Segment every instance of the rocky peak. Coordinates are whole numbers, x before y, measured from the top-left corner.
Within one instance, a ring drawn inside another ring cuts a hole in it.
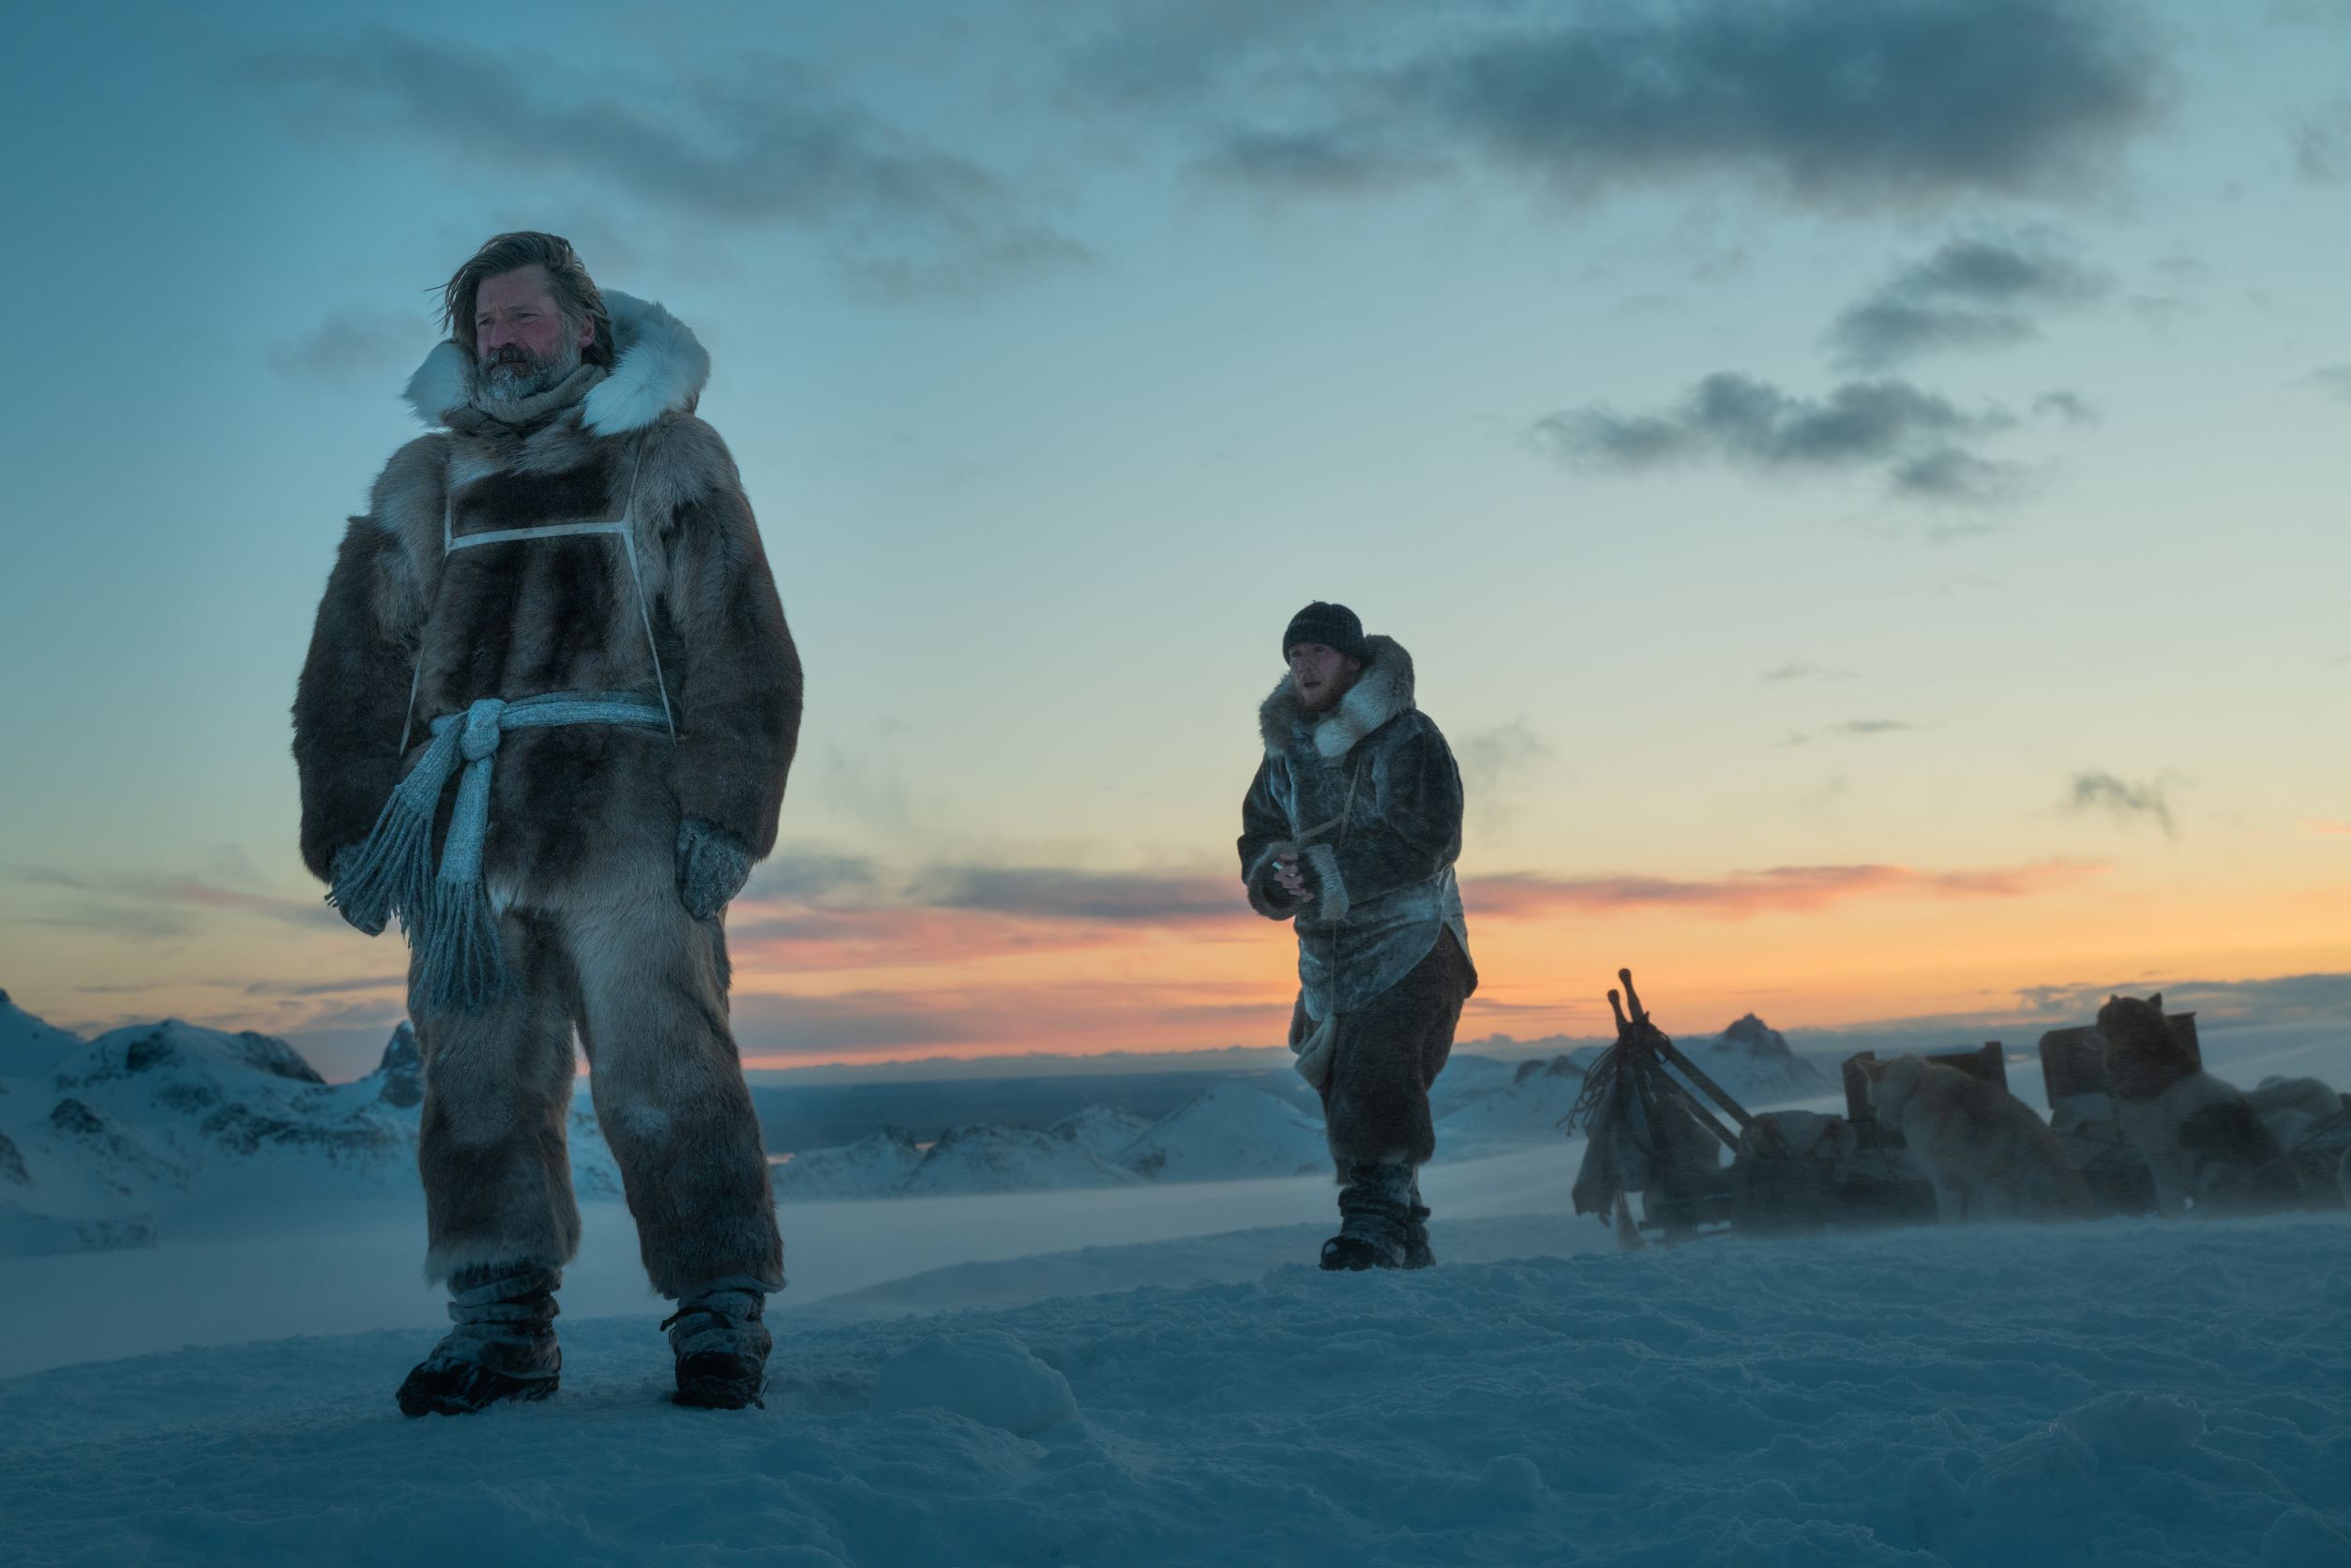
[[[1758,1016],[1750,1012],[1727,1027],[1722,1033],[1717,1048],[1729,1052],[1736,1052],[1755,1060],[1786,1061],[1794,1056],[1784,1036],[1778,1032],[1770,1028]]]
[[[421,1053],[412,1025],[404,1019],[396,1029],[387,1043],[377,1071],[382,1079],[378,1098],[382,1103],[402,1108],[419,1104],[422,1096],[422,1067]]]

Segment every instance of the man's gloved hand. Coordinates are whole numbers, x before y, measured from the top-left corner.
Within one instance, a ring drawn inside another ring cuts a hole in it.
[[[1269,858],[1257,874],[1253,890],[1258,898],[1277,912],[1275,918],[1289,918],[1309,900],[1310,896],[1292,887],[1301,860],[1294,852],[1285,852]]]
[[[1274,868],[1275,897],[1286,901],[1301,904],[1309,903],[1319,895],[1320,879],[1311,861],[1301,852],[1277,858]]]
[[[346,869],[351,861],[360,852],[361,845],[348,845],[335,851],[330,858],[330,884],[336,888],[347,887],[349,881]],[[371,924],[363,923],[347,909],[338,905],[338,912],[354,928],[370,937],[380,935],[384,928],[385,921],[380,918]]]
[[[747,845],[732,834],[703,818],[688,817],[682,822],[677,841],[678,889],[683,904],[697,921],[713,917],[739,894],[747,880],[755,862]]]

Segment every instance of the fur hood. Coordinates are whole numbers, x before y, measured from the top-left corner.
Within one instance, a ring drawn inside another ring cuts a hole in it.
[[[1345,757],[1360,741],[1414,705],[1414,667],[1409,654],[1390,637],[1370,635],[1364,641],[1371,658],[1335,709],[1317,720],[1313,733],[1316,751],[1328,763]],[[1259,720],[1264,747],[1270,757],[1287,752],[1303,712],[1287,674],[1259,707]]]
[[[709,355],[690,330],[658,304],[608,289],[601,294],[612,328],[615,360],[610,369],[589,390],[582,403],[581,424],[592,433],[610,436],[648,427],[667,412],[691,412],[708,380]],[[475,389],[472,358],[457,341],[448,339],[435,347],[410,379],[403,396],[424,424],[436,429],[448,423],[448,415],[467,404]]]

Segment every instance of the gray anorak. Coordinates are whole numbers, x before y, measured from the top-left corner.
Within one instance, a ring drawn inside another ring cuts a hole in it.
[[[1302,1006],[1313,1021],[1356,1012],[1403,979],[1450,928],[1468,957],[1468,934],[1454,868],[1461,842],[1463,792],[1457,767],[1438,725],[1415,708],[1413,665],[1408,653],[1391,638],[1366,638],[1371,658],[1339,704],[1319,716],[1305,714],[1287,676],[1259,708],[1264,756],[1243,803],[1239,855],[1251,906],[1269,918],[1291,920],[1298,940]],[[1290,902],[1273,876],[1277,856],[1296,851],[1306,867],[1310,897]]]

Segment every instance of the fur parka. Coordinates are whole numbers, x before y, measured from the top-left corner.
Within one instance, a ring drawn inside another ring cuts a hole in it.
[[[1269,918],[1292,921],[1299,945],[1303,1008],[1311,1019],[1355,1012],[1410,972],[1450,928],[1467,959],[1468,936],[1453,867],[1461,846],[1463,790],[1454,760],[1437,724],[1414,706],[1414,671],[1409,654],[1391,638],[1366,638],[1370,658],[1339,704],[1320,716],[1304,713],[1286,677],[1258,710],[1263,756],[1243,805],[1243,831],[1236,846],[1251,907]],[[1276,858],[1288,851],[1299,852],[1312,893],[1304,904],[1287,902],[1273,874]]]
[[[328,881],[337,851],[362,842],[438,716],[463,712],[474,700],[565,692],[667,697],[677,733],[595,724],[509,732],[498,751],[484,867],[496,904],[558,901],[598,881],[611,855],[671,856],[681,818],[703,818],[763,856],[771,849],[802,710],[802,672],[751,509],[726,445],[694,413],[709,359],[690,332],[659,306],[606,292],[616,354],[610,371],[586,365],[560,387],[495,415],[475,401],[473,362],[455,341],[440,344],[409,384],[410,403],[433,430],[400,448],[373,485],[367,515],[351,519],[323,597],[293,710],[305,864]],[[609,532],[445,549],[445,537],[625,517],[633,551]]]

